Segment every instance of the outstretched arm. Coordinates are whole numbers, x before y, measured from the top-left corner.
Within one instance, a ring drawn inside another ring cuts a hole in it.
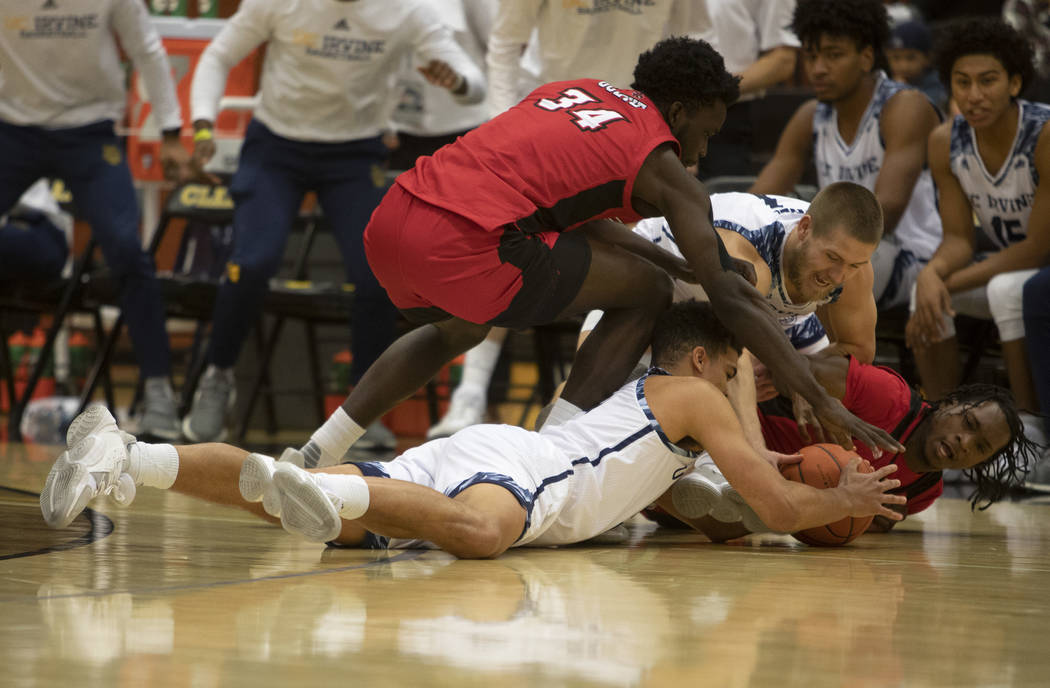
[[[729,256],[710,222],[710,200],[702,184],[686,172],[670,146],[661,146],[650,154],[637,177],[634,188],[634,204],[643,215],[655,216],[662,213],[667,219],[677,245],[699,279],[720,319],[782,382],[808,400],[824,426],[835,441],[845,447],[852,447],[851,435],[877,450],[903,451],[902,447],[884,431],[861,421],[844,409],[840,403],[828,396],[813,377],[802,357],[791,345],[762,295],[737,273],[724,268],[729,262]]]
[[[787,480],[752,448],[746,439],[728,401],[712,385],[694,378],[680,378],[662,381],[662,385],[650,392],[651,381],[647,384],[646,393],[652,411],[672,442],[687,436],[702,444],[726,478],[769,527],[780,532],[792,532],[833,522],[847,516],[881,515],[899,521],[900,515],[887,506],[904,502],[904,497],[886,493],[900,485],[900,481],[887,477],[897,468],[894,464],[867,474],[858,472],[860,459],[856,458],[848,464],[837,487],[823,490]],[[703,407],[703,414],[695,412]]]

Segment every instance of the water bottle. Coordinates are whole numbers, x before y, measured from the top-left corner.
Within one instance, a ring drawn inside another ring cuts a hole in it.
[[[24,441],[33,443],[61,445],[65,443],[65,434],[79,407],[79,399],[75,397],[54,396],[31,400],[27,405],[21,421],[20,428]]]

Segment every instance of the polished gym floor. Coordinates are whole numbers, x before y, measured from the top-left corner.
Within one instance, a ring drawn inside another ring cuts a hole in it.
[[[59,448],[0,443],[0,686],[177,686],[186,688],[296,686],[1021,686],[1050,685],[1050,503],[1038,498],[1000,504],[973,514],[965,500],[947,497],[887,535],[866,535],[845,548],[806,548],[787,536],[755,536],[723,545],[636,519],[628,543],[552,549],[517,549],[493,561],[459,561],[435,550],[377,552],[329,549],[299,540],[248,514],[144,487],[127,510],[99,499],[65,531],[48,530],[40,515],[36,496]]]

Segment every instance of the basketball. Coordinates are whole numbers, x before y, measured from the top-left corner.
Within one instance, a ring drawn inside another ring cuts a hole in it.
[[[838,484],[841,471],[857,453],[834,444],[822,443],[803,447],[800,451],[803,457],[802,462],[781,467],[781,472],[787,479],[821,489],[834,487]],[[792,534],[797,540],[809,545],[820,546],[836,546],[848,543],[864,533],[873,519],[873,515],[862,518],[848,517],[826,525],[808,529]],[[874,469],[863,463],[858,467],[861,472],[870,473]]]

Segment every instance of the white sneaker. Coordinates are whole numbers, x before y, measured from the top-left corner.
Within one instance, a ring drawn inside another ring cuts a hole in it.
[[[120,503],[127,505],[135,498],[135,484],[126,472],[128,464],[128,450],[120,431],[107,430],[97,434],[89,434],[59,456],[48,475],[40,497],[41,511],[46,522],[53,528],[63,528],[69,525],[83,510],[91,499],[101,494],[111,495]]]
[[[277,463],[272,480],[279,494],[282,526],[289,532],[315,542],[327,542],[336,538],[341,530],[341,519],[338,513],[342,507],[342,499],[323,489],[312,474],[290,463]]]
[[[726,498],[725,492],[729,484],[712,460],[705,460],[696,464],[693,471],[679,479],[672,487],[672,501],[675,507],[683,516],[694,519],[709,516],[723,522],[732,523],[740,520],[740,512],[736,505]]]
[[[130,455],[131,445],[137,441],[136,437],[118,428],[116,421],[106,406],[97,403],[90,406],[73,420],[67,430],[66,437],[67,448],[71,448],[91,434],[101,434],[107,432],[117,432],[121,438]],[[127,474],[121,474],[116,488],[106,493],[119,506],[127,506],[134,500],[137,490],[134,480]]]
[[[762,521],[735,488],[727,484],[723,493],[726,502],[732,504],[738,516],[735,520],[740,521],[745,528],[752,533],[766,533],[775,532]]]
[[[242,465],[239,480],[239,490],[242,496],[246,501],[254,503],[262,502],[263,507],[267,514],[279,518],[281,514],[279,493],[273,483],[273,475],[276,469],[277,461],[288,462],[302,467],[304,458],[301,452],[293,448],[285,448],[279,460],[275,461],[272,457],[255,453],[249,454]]]
[[[100,404],[94,404],[89,406],[70,423],[66,435],[66,448],[71,448],[89,435],[118,430],[117,423],[107,408]]]
[[[463,429],[483,422],[486,408],[484,397],[479,401],[457,403],[455,397],[445,416],[437,423],[429,428],[426,434],[426,439],[428,440],[450,436]]]

